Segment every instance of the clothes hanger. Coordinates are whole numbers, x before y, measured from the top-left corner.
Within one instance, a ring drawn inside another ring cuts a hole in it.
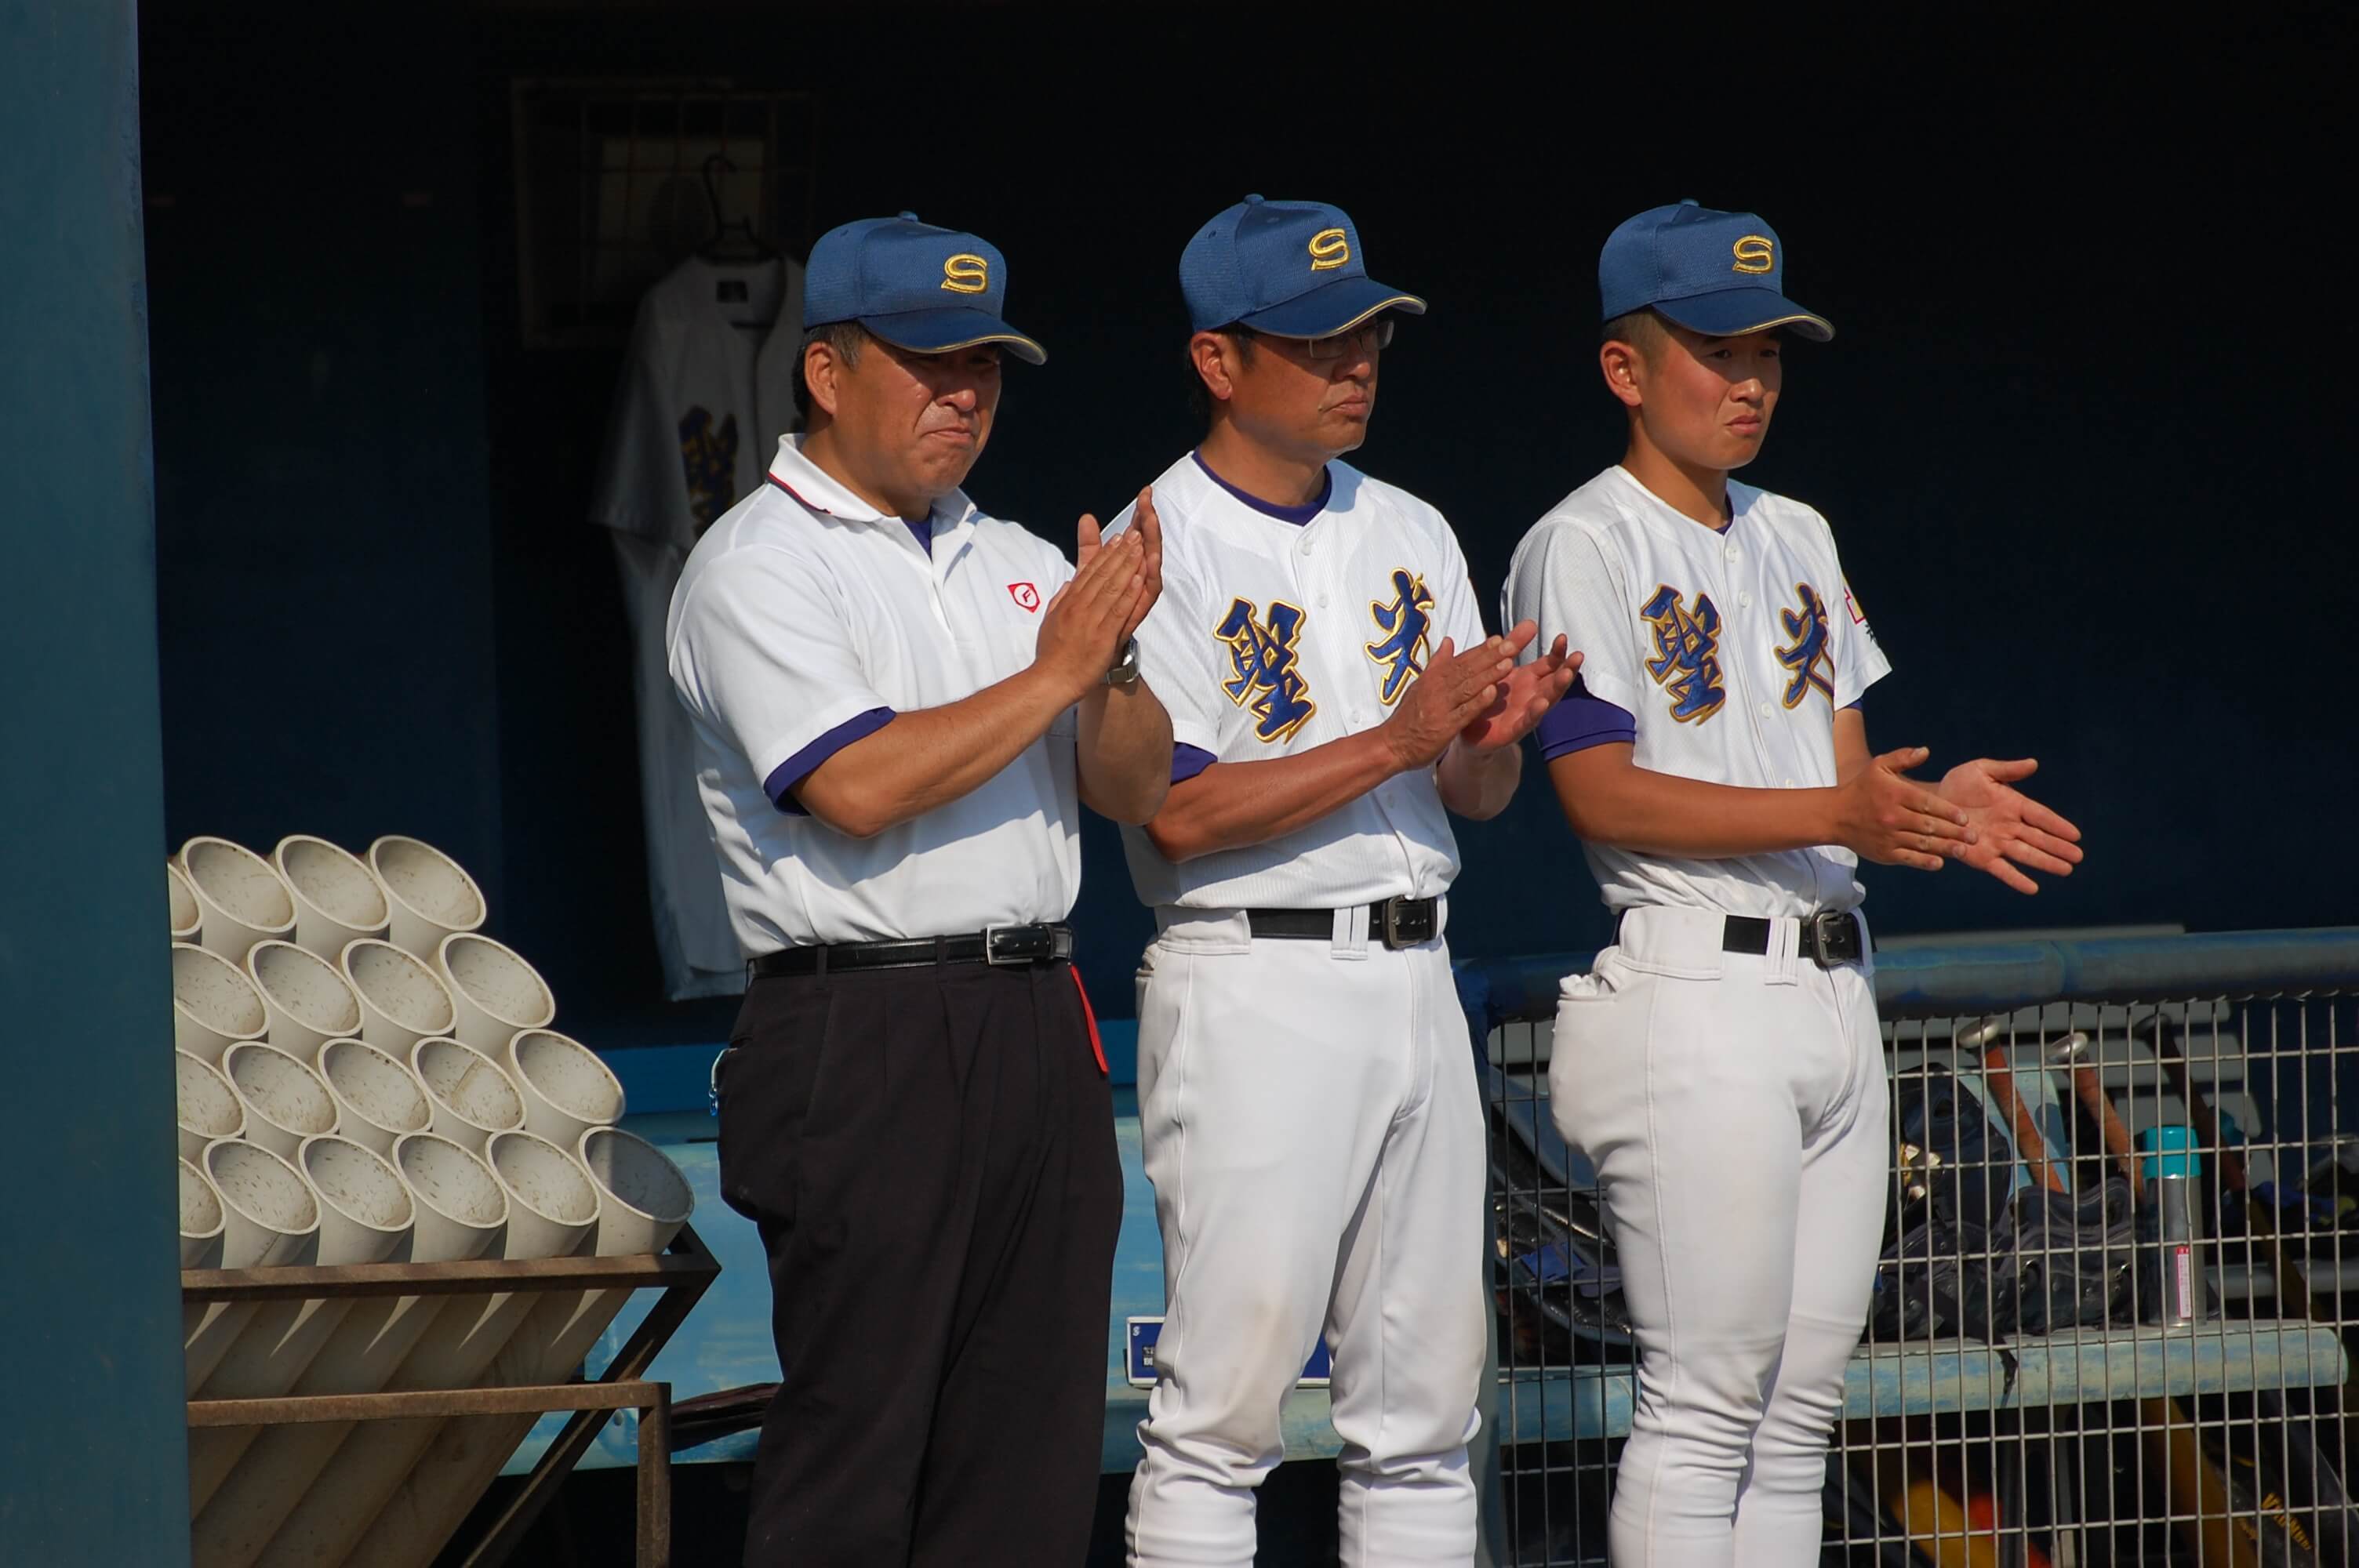
[[[736,173],[736,167],[724,153],[714,152],[702,160],[701,178],[712,223],[712,233],[698,254],[710,262],[757,262],[776,259],[779,252],[756,233],[750,219],[744,217],[725,222],[714,179],[717,172]]]

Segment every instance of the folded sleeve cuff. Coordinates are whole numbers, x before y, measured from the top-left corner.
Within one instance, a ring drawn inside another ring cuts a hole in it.
[[[891,708],[880,707],[862,711],[829,729],[773,769],[764,780],[764,791],[779,811],[793,815],[808,815],[790,792],[813,772],[842,749],[884,728],[897,714]]]
[[[1176,785],[1201,773],[1216,760],[1212,753],[1201,748],[1185,743],[1175,743],[1173,752],[1170,783]]]

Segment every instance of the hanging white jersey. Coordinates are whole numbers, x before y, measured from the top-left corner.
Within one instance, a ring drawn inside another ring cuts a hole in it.
[[[1583,656],[1580,676],[1591,696],[1627,710],[1635,719],[1634,765],[1653,772],[1747,788],[1812,788],[1837,783],[1832,718],[1890,670],[1844,578],[1830,527],[1817,512],[1795,501],[1733,481],[1727,486],[1733,520],[1722,532],[1676,512],[1617,464],[1582,487],[1547,514],[1517,546],[1504,595],[1506,618],[1538,622],[1527,660],[1562,633]],[[1763,918],[1854,907],[1863,899],[1854,852],[1835,846],[1712,860],[1692,860],[1583,844],[1609,908],[1670,903]]]
[[[1330,464],[1325,505],[1299,523],[1228,488],[1190,452],[1153,482],[1153,499],[1164,530],[1163,595],[1138,632],[1142,674],[1169,714],[1176,748],[1192,748],[1221,763],[1286,757],[1383,724],[1446,635],[1462,647],[1485,636],[1461,550],[1449,524],[1432,506],[1338,461]],[[1279,838],[1172,864],[1137,827],[1122,830],[1135,886],[1148,906],[1341,908],[1396,896],[1431,897],[1446,892],[1460,866],[1456,847],[1431,769],[1398,775],[1312,824]]]
[[[785,258],[749,265],[720,265],[692,256],[653,286],[639,304],[622,383],[612,413],[591,515],[599,525],[676,546],[683,557],[707,526],[760,484],[778,438],[796,426],[793,394],[801,330],[803,274],[799,265]]]
[[[693,729],[672,692],[663,632],[669,605],[689,553],[701,533],[735,502],[759,486],[776,440],[797,424],[792,397],[800,337],[802,271],[785,258],[751,265],[718,265],[692,257],[652,287],[639,306],[623,380],[613,408],[592,519],[613,532],[631,637],[643,811],[652,914],[668,996],[674,1000],[743,990],[743,958],[732,932],[709,825],[696,788]]]

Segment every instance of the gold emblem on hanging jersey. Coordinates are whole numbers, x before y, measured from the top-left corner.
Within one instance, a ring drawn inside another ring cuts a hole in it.
[[[1333,269],[1346,265],[1352,258],[1346,232],[1340,228],[1329,228],[1314,235],[1308,243],[1308,250],[1311,259],[1310,269],[1314,271]]]
[[[1734,259],[1733,270],[1741,274],[1758,275],[1770,273],[1774,266],[1774,245],[1770,238],[1754,234],[1745,236],[1736,241],[1732,248]]]
[[[987,291],[988,282],[986,258],[969,253],[960,253],[948,257],[943,264],[944,277],[940,287],[942,290],[967,294],[978,294]]]

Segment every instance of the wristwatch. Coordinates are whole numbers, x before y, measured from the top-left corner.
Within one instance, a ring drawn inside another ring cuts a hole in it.
[[[1117,688],[1127,688],[1136,682],[1139,676],[1137,644],[1134,635],[1126,643],[1120,659],[1106,671],[1103,678],[1106,685]]]

